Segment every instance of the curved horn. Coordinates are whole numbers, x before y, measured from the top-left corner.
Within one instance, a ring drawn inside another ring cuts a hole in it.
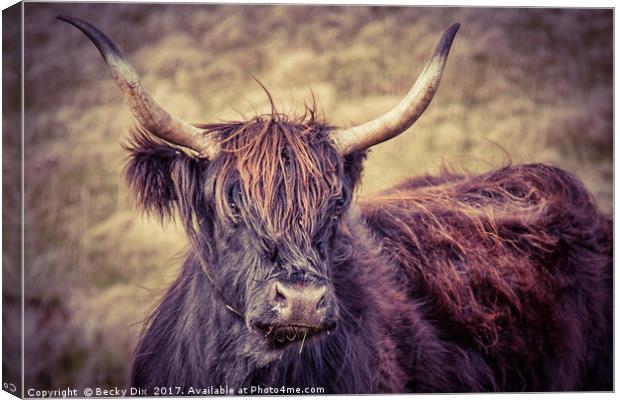
[[[173,117],[158,104],[149,94],[143,86],[139,76],[127,60],[119,48],[104,34],[88,22],[76,18],[60,15],[56,17],[74,26],[83,32],[99,50],[110,70],[114,80],[121,91],[132,114],[139,124],[147,131],[169,142],[195,150],[203,157],[212,158],[217,155],[218,147],[213,139],[204,134],[204,131],[184,121]]]
[[[331,134],[341,154],[348,154],[354,151],[364,149],[393,138],[408,129],[421,115],[430,103],[438,88],[452,42],[460,26],[460,23],[454,23],[446,30],[439,42],[431,58],[407,95],[397,106],[383,115],[365,124],[345,129],[336,130]]]

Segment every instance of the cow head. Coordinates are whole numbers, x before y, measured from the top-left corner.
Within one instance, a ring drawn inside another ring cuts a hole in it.
[[[305,341],[336,329],[339,317],[339,300],[331,280],[334,269],[351,252],[344,244],[348,236],[347,217],[355,186],[360,177],[361,165],[367,148],[396,136],[412,125],[427,107],[437,89],[452,41],[459,27],[456,23],[445,32],[428,64],[406,97],[392,110],[371,122],[348,129],[336,129],[318,120],[312,106],[303,117],[295,118],[278,113],[272,105],[271,113],[243,122],[193,125],[172,117],[151,98],[134,70],[114,43],[89,23],[69,17],[58,17],[77,27],[89,37],[101,52],[137,123],[129,149],[130,154],[127,176],[139,203],[144,209],[168,216],[178,212],[212,292],[220,298],[222,305],[238,315],[247,325],[247,334],[259,339],[267,349],[277,350],[294,341]]]

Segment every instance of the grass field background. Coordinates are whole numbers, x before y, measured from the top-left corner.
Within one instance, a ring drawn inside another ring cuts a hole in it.
[[[604,212],[612,212],[612,42],[613,16],[610,10],[355,7],[67,4],[26,3],[25,25],[26,267],[26,387],[46,388],[126,385],[131,352],[144,318],[176,275],[187,244],[179,227],[173,223],[163,226],[132,209],[121,173],[126,155],[121,147],[133,122],[96,49],[78,30],[54,18],[59,12],[88,20],[109,35],[122,48],[155,98],[173,114],[192,122],[238,119],[269,111],[269,100],[250,75],[256,75],[270,90],[280,111],[298,113],[314,94],[327,120],[342,127],[364,122],[388,110],[399,101],[419,74],[444,29],[452,22],[462,22],[439,91],[423,117],[402,136],[374,148],[368,159],[360,195],[371,193],[413,175],[438,172],[443,165],[478,173],[512,162],[545,162],[565,168],[583,180]],[[8,83],[18,85],[19,74],[4,75]],[[5,178],[5,192],[17,189]],[[18,292],[16,288],[5,285],[5,295]],[[4,209],[5,221],[13,216]]]

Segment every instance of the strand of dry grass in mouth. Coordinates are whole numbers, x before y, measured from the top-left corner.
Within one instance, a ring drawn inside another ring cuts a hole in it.
[[[299,353],[300,355],[302,354],[305,342],[309,329],[310,328],[305,328],[304,331],[304,333],[300,347]],[[271,326],[266,335],[268,337],[269,337],[275,327],[273,326]],[[287,334],[287,338],[290,341],[294,340],[296,336],[296,333],[295,336],[291,339]]]
[[[304,332],[304,335],[301,344],[299,352],[299,355],[301,355],[304,347],[304,345],[308,331],[308,329],[307,328]]]

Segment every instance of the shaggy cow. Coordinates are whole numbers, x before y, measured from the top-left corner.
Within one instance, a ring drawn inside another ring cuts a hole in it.
[[[612,223],[597,210],[584,186],[566,171],[543,165],[510,166],[479,176],[446,174],[413,178],[372,198],[354,204],[352,200],[368,147],[403,133],[420,116],[435,94],[458,23],[445,32],[423,73],[403,101],[386,115],[355,128],[337,129],[318,120],[312,108],[298,119],[275,112],[245,121],[194,126],[170,116],[145,91],[137,75],[117,47],[91,24],[68,17],[59,17],[83,31],[100,50],[138,123],[128,150],[127,178],[142,208],[166,217],[178,212],[192,246],[180,274],[149,319],[136,350],[131,371],[131,385],[152,393],[159,387],[180,387],[172,394],[199,394],[219,384],[236,391],[252,386],[301,388],[323,387],[326,393],[590,390],[612,390]]]

